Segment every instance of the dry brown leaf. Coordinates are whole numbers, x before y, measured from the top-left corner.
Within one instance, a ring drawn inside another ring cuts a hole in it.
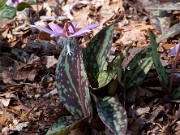
[[[26,122],[18,123],[18,120],[17,122],[14,120],[15,121],[14,125],[12,124],[9,125],[11,131],[12,130],[17,131],[21,131],[25,126],[26,128],[29,122]]]
[[[151,113],[150,112],[151,116],[149,120],[150,121],[153,123],[155,118],[156,118],[156,117],[160,112],[165,110],[164,106],[160,105],[158,105],[158,107],[157,105]]]
[[[147,41],[145,36],[145,32],[138,30],[131,30],[133,31],[128,31],[124,33],[123,34],[122,39],[121,37],[119,41],[116,42],[119,43],[117,42],[124,44],[122,45],[126,45],[132,43],[136,43],[137,45],[137,47],[147,46]]]
[[[48,68],[52,67],[53,66],[57,63],[57,59],[53,56],[45,56],[46,66]]]
[[[21,68],[23,69],[20,69],[14,72],[13,75],[13,79],[16,80],[24,80],[28,79],[29,81],[33,81],[36,75],[37,71],[35,69],[31,70],[32,69]]]
[[[148,106],[146,107],[140,107],[136,110],[136,114],[139,116],[143,114],[149,113],[150,109],[150,107]]]
[[[11,100],[12,99],[5,98],[7,99],[4,98],[2,99],[0,99],[0,105],[1,103],[4,107],[8,107]]]

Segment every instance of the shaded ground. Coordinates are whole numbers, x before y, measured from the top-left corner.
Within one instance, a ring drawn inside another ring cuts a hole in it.
[[[38,9],[36,5],[31,8],[29,14],[24,16],[22,14],[13,20],[0,20],[0,37],[0,124],[1,134],[38,135],[45,134],[50,126],[60,117],[69,114],[60,102],[57,93],[55,85],[55,70],[57,60],[62,48],[54,44],[54,39],[47,34],[34,29],[30,28],[29,24],[37,23],[46,26],[47,22],[54,21],[61,25],[68,19],[65,15],[65,6],[75,1],[70,0],[66,3],[56,6],[56,1],[49,0],[45,2],[40,1]],[[113,46],[117,48],[117,51],[123,51],[126,46],[131,43],[133,44],[126,57],[123,62],[123,68],[127,64],[136,53],[143,47],[147,46],[149,42],[149,36],[147,32],[149,28],[153,29],[157,36],[159,35],[149,21],[149,14],[143,7],[144,1],[140,2],[135,0],[131,1],[109,0],[91,0],[92,4],[80,5],[73,9],[73,21],[78,22],[78,27],[81,28],[92,23],[99,23],[101,26],[93,30],[90,34],[86,34],[80,42],[83,47],[100,29],[120,18],[115,28]],[[128,119],[128,126],[127,135],[145,134],[168,135],[180,135],[180,109],[179,100],[170,100],[161,89],[161,85],[158,79],[158,75],[153,68],[146,78],[143,84],[132,88],[125,94],[125,99],[123,102],[127,111]],[[86,135],[90,134],[97,135],[108,135],[112,134],[96,116],[90,126],[80,126],[80,128],[71,131],[70,135]],[[171,47],[179,42],[179,34],[165,41],[160,44],[159,51],[161,59],[166,71],[170,75],[174,58],[168,57],[168,53]],[[180,11],[175,12],[170,12],[174,23],[179,21]],[[176,78],[172,85],[179,85],[180,78]],[[56,15],[65,17],[54,19]],[[178,73],[180,65],[177,65]],[[164,3],[169,1],[160,1]]]

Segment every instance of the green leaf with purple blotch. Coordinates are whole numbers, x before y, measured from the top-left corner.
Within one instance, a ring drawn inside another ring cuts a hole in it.
[[[154,10],[150,12],[150,21],[151,23],[159,33],[164,33],[169,29],[171,20],[170,19],[170,18],[165,11]]]
[[[80,118],[78,119],[83,118],[90,115],[91,110],[91,106],[88,83],[87,76],[81,55],[81,50],[79,50],[76,46],[76,41],[73,37],[73,39],[70,39],[70,47],[72,52],[71,56],[67,54],[67,47],[64,47],[60,55],[57,63],[56,74],[56,85],[60,99],[68,111],[75,117]]]
[[[153,62],[155,66],[157,72],[161,81],[164,85],[166,87],[168,84],[168,77],[162,64],[160,60],[160,58],[157,50],[158,44],[156,42],[155,36],[153,32],[149,29],[150,41],[150,45],[152,49],[152,54]]]
[[[165,33],[161,34],[159,38],[157,38],[157,43],[161,42],[163,40],[178,34],[180,33],[180,23],[178,23],[174,25],[168,29]]]
[[[104,98],[97,97],[93,95],[93,99],[95,100],[98,113],[99,116],[103,123],[116,135],[124,135],[126,134],[127,126],[127,117],[126,112],[124,108],[120,102],[114,97],[102,97]]]
[[[13,19],[15,17],[16,13],[16,8],[7,6],[4,2],[4,5],[1,5],[0,10],[0,19],[6,18],[9,19]]]
[[[113,37],[114,23],[104,28],[98,33],[93,37],[85,49],[84,48],[83,55],[83,59],[87,73],[89,81],[92,87],[96,88],[98,87],[98,83],[96,79],[96,76],[100,71],[107,70],[107,61],[106,61],[110,53],[111,46]]]
[[[138,85],[143,82],[144,79],[151,68],[153,64],[152,55],[152,49],[149,47],[145,47],[145,48],[135,55],[132,59],[128,64],[126,67],[123,79],[122,80],[122,81],[126,88],[127,89],[135,85]]]

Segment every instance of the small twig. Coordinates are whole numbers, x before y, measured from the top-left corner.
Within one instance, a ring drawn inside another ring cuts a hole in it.
[[[37,13],[38,19],[40,19],[39,13],[39,9],[38,4],[39,4],[39,0],[36,0]]]

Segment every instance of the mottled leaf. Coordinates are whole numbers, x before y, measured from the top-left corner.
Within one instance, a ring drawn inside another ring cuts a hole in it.
[[[7,6],[5,3],[4,5],[0,7],[0,19],[6,18],[9,19],[13,19],[15,17],[16,13],[16,8]]]
[[[77,123],[76,121],[78,121],[72,116],[65,116],[60,118],[59,118],[57,122],[53,124],[51,128],[49,128],[48,133],[47,131],[46,135],[63,135],[74,127]]]
[[[122,81],[123,83],[126,87],[126,89],[127,89],[135,85],[138,85],[143,82],[144,79],[151,68],[153,64],[152,55],[152,49],[149,47],[147,47],[145,48],[135,55],[132,59],[128,64],[125,70],[124,77]]]
[[[70,46],[72,52],[74,52],[70,55],[67,54],[67,47],[64,47],[59,57],[56,70],[56,85],[59,95],[60,99],[65,106],[66,108],[74,117],[81,118],[85,117],[90,115],[91,109],[90,97],[87,77],[82,59],[80,51],[76,46],[76,43],[75,39],[71,39],[70,42]]]
[[[112,62],[108,64],[108,70],[116,70],[117,76],[117,80],[115,80],[109,84],[108,85],[108,92],[112,95],[113,95],[112,92],[113,94],[116,89],[117,81],[118,81],[120,85],[120,89],[123,89],[124,91],[124,87],[125,88],[123,83],[122,82],[123,77],[124,75],[124,71],[121,65],[122,63],[123,58],[122,54],[120,54],[116,56]]]
[[[116,135],[124,135],[126,134],[127,126],[127,119],[126,112],[122,105],[116,98],[112,97],[102,97],[104,98],[95,97],[93,94],[93,97],[95,100],[97,108],[98,114],[100,118],[107,127]]]
[[[103,70],[105,71],[100,71],[97,75],[98,87],[97,88],[93,88],[93,90],[96,90],[105,86],[112,80],[117,72],[116,70]]]
[[[60,117],[57,122],[52,125],[52,128],[51,126],[46,134],[47,135],[65,135],[71,130],[78,127],[80,124],[86,121],[88,121],[89,117],[84,118],[79,120],[76,119],[72,116],[62,116],[64,117]]]
[[[158,37],[157,39],[157,43],[158,43],[165,39],[178,34],[180,33],[180,23],[178,23],[174,25],[167,30],[164,34],[160,35],[159,39]]]
[[[150,45],[152,49],[152,54],[153,62],[155,66],[157,72],[159,76],[161,81],[164,85],[165,86],[167,86],[168,82],[168,77],[162,64],[159,58],[158,52],[157,50],[158,44],[156,42],[155,36],[153,32],[150,30],[149,29],[150,39],[150,43],[151,41]]]
[[[89,80],[92,87],[96,88],[98,87],[98,83],[96,79],[95,78],[98,72],[103,70],[107,70],[107,62],[106,60],[110,53],[110,52],[112,41],[113,32],[114,28],[114,24],[112,24],[104,28],[95,36],[92,39],[84,50],[83,60],[84,62],[88,77]]]
[[[150,14],[150,21],[151,23],[156,29],[159,33],[164,33],[169,29],[171,20],[170,21],[170,17],[168,17],[165,11],[153,10]]]
[[[145,9],[158,10],[180,10],[180,3],[175,3],[169,2],[171,3],[166,3],[156,4],[150,5],[144,8],[147,8]]]

